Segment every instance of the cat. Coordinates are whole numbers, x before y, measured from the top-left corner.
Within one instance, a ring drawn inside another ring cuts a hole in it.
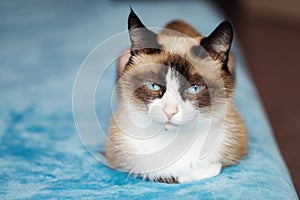
[[[192,27],[183,21],[178,20],[168,23],[162,31],[155,33],[144,26],[132,9],[128,18],[128,27],[131,44],[130,52],[125,53],[121,56],[118,69],[117,90],[120,104],[111,120],[106,148],[107,163],[111,167],[148,180],[169,183],[182,183],[200,180],[218,175],[223,167],[236,164],[241,158],[247,154],[248,138],[246,127],[233,104],[234,88],[234,73],[233,60],[230,50],[233,37],[233,31],[231,23],[227,21],[222,22],[208,37],[203,37]]]

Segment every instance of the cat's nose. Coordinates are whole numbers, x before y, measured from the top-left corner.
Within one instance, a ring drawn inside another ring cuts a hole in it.
[[[177,112],[178,114],[178,107],[176,106],[166,105],[163,110],[166,115],[169,121]]]

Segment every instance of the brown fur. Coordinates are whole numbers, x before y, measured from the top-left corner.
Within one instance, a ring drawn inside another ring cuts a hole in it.
[[[185,22],[181,20],[176,20],[167,24],[164,28],[167,29],[173,30],[183,34],[187,36],[192,38],[196,38],[200,36],[200,35],[195,29]],[[164,34],[168,34],[168,33],[163,31],[162,33]]]
[[[234,130],[228,130],[232,133],[231,137],[234,145],[225,145],[225,147],[222,155],[221,156],[222,160],[222,164],[224,167],[236,164],[240,159],[248,153],[248,137],[246,128],[244,123],[236,110],[232,105],[228,110],[227,116],[226,119],[233,119],[234,123]],[[228,121],[224,123],[230,123],[232,122]]]
[[[142,109],[144,104],[153,99],[163,96],[163,86],[161,91],[149,91],[143,84],[143,77],[151,77],[156,83],[160,83],[162,79],[156,75],[158,68],[147,68],[139,67],[151,63],[158,65],[166,65],[177,66],[176,70],[180,72],[188,81],[192,85],[197,83],[203,77],[192,67],[193,63],[186,63],[184,57],[189,55],[177,55],[171,54],[167,51],[159,51],[149,54],[143,50],[137,57],[135,52],[130,58],[130,62],[127,63],[126,67],[123,66],[119,66],[119,77],[122,77],[119,84],[120,98],[120,102],[124,97],[121,92],[135,90],[134,96],[136,97],[137,104],[140,104]],[[221,156],[221,161],[223,166],[227,166],[232,165],[238,162],[240,158],[247,154],[248,150],[247,151],[248,138],[246,128],[241,118],[233,105],[232,99],[234,88],[234,63],[232,54],[230,52],[227,64],[230,73],[221,70],[222,64],[218,59],[218,56],[214,57],[213,61],[208,61],[204,64],[211,65],[220,66],[220,73],[225,87],[226,95],[226,103],[227,107],[225,124],[232,129],[227,131],[231,133],[229,142],[224,145],[224,150]],[[121,160],[128,159],[128,160],[133,159],[126,151],[130,152],[134,151],[130,147],[121,142],[124,134],[114,119],[112,119],[109,131],[109,137],[106,146],[106,153],[109,166],[116,169],[119,169],[130,172],[133,167],[129,164],[120,162]],[[166,25],[166,28],[174,30],[184,34],[195,39],[195,44],[199,43],[203,38],[193,27],[182,21],[174,21]],[[203,92],[197,95],[197,100],[200,108],[211,105],[210,95],[206,87]],[[168,178],[157,178],[155,181],[171,183],[176,183],[177,181],[176,177],[170,177]],[[218,80],[213,75],[208,74],[205,81],[209,81],[213,86]],[[128,88],[130,84],[125,84],[133,81],[136,85],[140,85],[136,91],[134,88]],[[122,116],[122,110],[127,109],[122,107],[114,114],[117,115]],[[191,96],[183,96],[183,99],[186,98],[190,100],[196,97]],[[168,32],[163,31],[161,35],[168,35]],[[161,83],[162,87],[165,83]],[[218,91],[216,89],[216,96]],[[124,61],[119,63],[125,63]]]

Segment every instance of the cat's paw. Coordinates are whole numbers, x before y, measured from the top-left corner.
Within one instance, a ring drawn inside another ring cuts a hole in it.
[[[178,177],[178,182],[181,183],[185,183],[194,181],[198,181],[204,179],[213,177],[219,175],[221,171],[222,166],[221,163],[215,163],[213,164],[209,164],[201,165],[198,169],[193,171],[192,173],[188,174],[180,175],[182,176]]]
[[[212,177],[219,175],[221,171],[222,165],[221,163],[215,163],[213,164],[208,164],[202,167],[198,170],[196,170],[194,171],[194,175],[198,181],[199,180],[200,180]]]

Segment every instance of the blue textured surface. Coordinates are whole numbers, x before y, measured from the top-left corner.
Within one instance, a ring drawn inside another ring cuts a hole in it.
[[[237,82],[236,103],[248,127],[250,136],[250,154],[237,165],[224,169],[219,176],[198,182],[172,185],[148,182],[130,177],[126,174],[109,169],[92,157],[81,143],[75,129],[72,114],[72,89],[77,70],[85,57],[98,43],[115,34],[126,30],[126,22],[129,11],[128,2],[115,1],[111,2],[53,1],[0,1],[0,166],[0,199],[9,199],[28,198],[32,199],[55,198],[81,198],[110,199],[130,198],[211,199],[297,199],[297,197],[284,162],[281,157],[255,90],[248,76],[237,45],[233,47],[237,62]],[[171,19],[182,18],[189,22],[204,34],[208,34],[222,19],[211,5],[204,2],[189,2],[183,4],[179,2],[156,2],[146,1],[131,4],[146,24],[150,26],[161,26]],[[107,89],[113,86],[115,74],[113,70],[106,73]],[[99,113],[101,123],[107,124],[111,114],[109,109]],[[100,95],[102,101],[106,102],[105,97]],[[117,55],[123,48],[115,50]]]

